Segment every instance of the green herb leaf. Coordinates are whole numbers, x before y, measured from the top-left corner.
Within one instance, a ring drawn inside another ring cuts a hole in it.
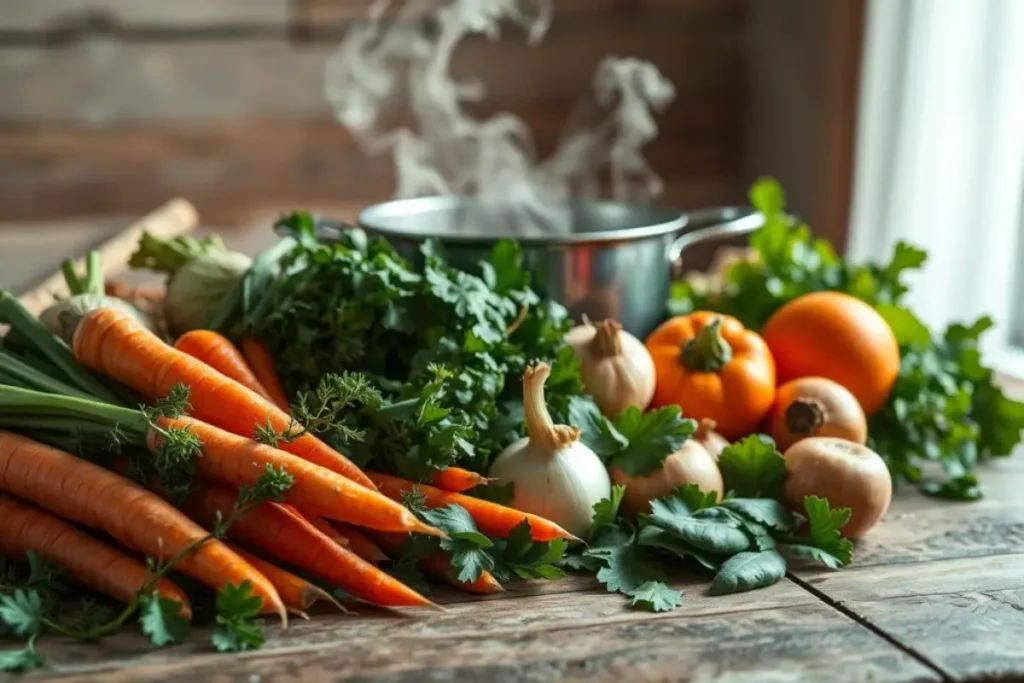
[[[983,493],[976,475],[972,474],[967,474],[953,478],[940,482],[925,482],[920,488],[929,495],[950,500],[973,501],[983,499]]]
[[[628,476],[646,476],[658,470],[668,456],[680,449],[682,445],[694,432],[697,425],[694,420],[682,418],[679,407],[673,405],[643,413],[635,406],[630,406],[614,420],[614,428],[629,444],[611,457],[610,464],[619,468]]]
[[[495,539],[492,553],[494,560],[494,575],[501,581],[508,581],[514,578],[526,580],[533,579],[546,579],[551,580],[563,577],[564,573],[558,566],[562,561],[569,544],[563,539],[556,539],[549,542],[534,542],[528,522],[524,520],[513,529],[507,539]]]
[[[596,404],[590,396],[582,395],[572,396],[569,402],[569,422],[581,429],[581,442],[588,446],[592,451],[605,461],[618,454],[629,445],[628,441],[600,411]]]
[[[681,559],[692,558],[705,568],[716,572],[723,562],[718,556],[699,549],[656,526],[646,526],[641,529],[638,535],[638,543],[643,546],[654,548],[670,553]]]
[[[808,532],[806,536],[789,538],[783,549],[794,555],[811,558],[824,564],[830,568],[837,569],[852,562],[853,543],[840,535],[840,529],[850,520],[851,512],[848,508],[832,510],[826,499],[815,496],[805,496],[804,503],[808,524]]]
[[[32,636],[24,648],[13,650],[0,651],[0,671],[17,672],[25,672],[44,667],[46,661],[36,652],[34,644],[36,636]]]
[[[785,558],[776,551],[770,550],[759,552],[742,552],[735,555],[725,562],[716,575],[709,589],[709,594],[715,596],[751,590],[771,585],[784,578],[787,569]]]
[[[16,636],[28,637],[41,633],[44,614],[44,602],[38,590],[24,590],[20,589],[15,591],[10,595],[0,595],[0,621],[8,627]]]
[[[141,596],[139,602],[140,609],[139,620],[143,633],[147,635],[154,646],[163,647],[170,644],[183,642],[187,636],[189,625],[188,621],[181,612],[182,604],[169,598],[161,597],[157,592],[151,595]]]
[[[666,578],[666,570],[642,547],[632,543],[615,547],[593,549],[589,551],[588,555],[601,561],[603,565],[598,571],[597,576],[598,581],[605,585],[608,591],[628,594],[648,582],[664,582]]]
[[[631,606],[653,612],[661,612],[673,610],[682,603],[683,592],[669,587],[665,583],[658,581],[648,581],[629,593]]]
[[[451,504],[440,508],[425,509],[419,513],[426,522],[443,531],[453,540],[462,540],[470,542],[479,547],[492,547],[492,542],[488,537],[479,531],[473,519],[462,505]],[[442,539],[442,548],[446,541]]]
[[[216,598],[217,615],[216,620],[217,628],[210,638],[217,651],[226,652],[238,652],[261,647],[265,641],[261,628],[262,622],[256,618],[262,609],[263,603],[259,596],[253,595],[251,582],[245,581],[238,585],[228,584],[218,591]]]
[[[719,458],[719,465],[726,488],[733,496],[749,498],[769,498],[778,499],[781,494],[781,488],[786,476],[785,461],[770,437],[763,435],[751,435],[725,448]]]
[[[679,495],[673,495],[651,501],[651,511],[649,522],[699,550],[722,554],[731,554],[745,550],[750,546],[750,539],[740,528],[740,522],[727,516],[694,516],[690,509]],[[705,513],[718,508],[704,508],[699,511]]]
[[[597,502],[593,507],[594,513],[591,530],[591,537],[598,528],[608,525],[613,525],[617,519],[620,506],[625,493],[626,487],[623,485],[616,485],[612,487],[610,497]]]
[[[722,502],[721,506],[749,520],[765,526],[776,531],[785,533],[791,531],[795,525],[795,518],[778,500],[762,498],[730,498]]]
[[[690,483],[676,488],[675,496],[682,500],[688,509],[692,512],[706,508],[710,508],[717,505],[718,495],[716,492],[702,492],[698,485]]]

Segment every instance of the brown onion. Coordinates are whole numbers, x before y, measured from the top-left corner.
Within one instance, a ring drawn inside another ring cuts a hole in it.
[[[769,432],[782,452],[800,440],[813,436],[835,437],[862,444],[867,440],[867,421],[860,404],[851,392],[837,382],[821,377],[805,377],[789,381],[778,388],[775,401],[768,418]]]
[[[832,508],[850,508],[852,515],[850,520],[841,531],[849,538],[859,538],[876,524],[888,509],[892,496],[892,482],[888,467],[879,455],[864,445],[832,437],[811,437],[801,440],[785,451],[787,475],[784,491],[786,500],[792,509],[803,512],[805,496],[813,495],[827,499]]]
[[[719,500],[723,496],[724,486],[721,474],[714,459],[700,443],[691,439],[686,441],[680,449],[666,458],[661,469],[649,475],[632,477],[626,474],[618,467],[611,467],[612,482],[617,485],[625,485],[626,489],[622,503],[625,510],[630,513],[649,512],[651,500],[669,495],[676,487],[687,484],[696,484],[704,493],[715,492]]]

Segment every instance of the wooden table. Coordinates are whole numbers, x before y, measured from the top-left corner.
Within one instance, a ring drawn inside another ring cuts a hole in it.
[[[981,475],[989,497],[980,502],[958,504],[931,500],[910,489],[900,491],[886,519],[857,548],[854,566],[840,571],[797,571],[772,588],[712,599],[705,594],[709,576],[682,573],[674,583],[686,591],[681,609],[657,615],[629,610],[621,596],[609,595],[589,579],[514,585],[503,595],[484,600],[438,589],[433,596],[448,607],[445,613],[423,612],[401,616],[363,607],[358,617],[318,613],[311,622],[296,621],[283,633],[270,627],[268,644],[260,651],[236,655],[215,654],[200,633],[184,646],[154,651],[139,633],[129,632],[94,644],[47,639],[40,647],[54,667],[23,678],[104,683],[129,680],[174,683],[232,681],[250,683],[291,680],[486,682],[567,680],[590,681],[885,681],[1024,680],[1024,453],[985,467]],[[19,679],[0,674],[0,683]]]

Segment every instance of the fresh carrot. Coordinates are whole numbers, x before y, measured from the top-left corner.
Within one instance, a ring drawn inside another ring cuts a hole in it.
[[[165,430],[187,430],[197,436],[202,444],[202,457],[196,458],[196,466],[199,473],[211,479],[237,487],[255,484],[268,466],[285,469],[295,479],[286,496],[287,502],[308,513],[378,530],[397,531],[415,531],[432,535],[444,535],[439,531],[421,522],[409,510],[372,489],[367,489],[338,474],[272,447],[223,430],[190,417],[158,418],[156,425]],[[160,452],[163,436],[157,431],[151,430],[146,444],[154,455]]]
[[[139,589],[151,578],[145,563],[87,534],[64,520],[33,506],[23,503],[8,495],[0,493],[0,519],[4,520],[0,530],[0,553],[17,558],[30,550],[61,565],[71,578],[88,587],[105,594],[125,604],[131,603]],[[191,618],[191,608],[187,595],[169,579],[162,578],[152,587],[160,596],[177,602],[182,606],[181,611],[186,618]]]
[[[180,559],[175,568],[209,586],[219,589],[229,583],[238,585],[247,580],[251,582],[253,593],[263,600],[264,610],[278,614],[286,621],[285,608],[272,584],[254,568],[218,540],[209,538],[206,531],[158,496],[121,476],[87,461],[13,433],[0,431],[0,490],[7,491],[56,515],[91,528],[105,531],[124,545],[159,560],[170,560],[195,544],[202,543]]]
[[[321,517],[314,515],[303,515],[297,511],[295,512],[322,533],[340,546],[349,550],[354,551],[347,537],[343,535],[327,520]]]
[[[261,341],[247,336],[241,340],[241,349],[245,359],[260,383],[266,390],[270,399],[277,407],[286,412],[290,412],[290,406],[285,392],[276,372],[273,359],[266,345]]]
[[[354,553],[371,564],[378,565],[388,558],[379,546],[359,530],[349,525],[327,523],[334,533],[347,543],[347,547]]]
[[[431,602],[418,593],[334,542],[302,518],[273,503],[263,503],[240,517],[228,532],[231,537],[261,551],[267,556],[294,566],[372,604],[393,607],[418,606],[434,606]],[[210,484],[202,487],[185,503],[185,510],[202,523],[210,523],[218,513],[222,515],[231,510],[237,494],[226,487]]]
[[[269,400],[273,400],[248,365],[242,354],[228,338],[214,331],[197,329],[185,333],[175,341],[174,348],[196,358],[215,370],[239,383]]]
[[[480,485],[486,484],[489,480],[485,477],[477,473],[458,467],[448,467],[439,471],[433,476],[432,483],[435,487],[449,492],[462,493]]]
[[[229,547],[267,577],[274,585],[286,606],[295,613],[307,619],[306,611],[314,604],[319,601],[328,602],[343,612],[347,612],[338,601],[325,591],[302,578],[232,544],[228,544]]]
[[[484,570],[477,579],[471,582],[463,582],[458,580],[457,573],[452,566],[450,558],[445,552],[438,551],[419,561],[418,565],[421,570],[469,593],[482,594],[491,594],[503,592],[504,588],[490,572]],[[408,534],[377,532],[373,537],[393,555],[397,554],[408,537]]]
[[[237,382],[211,369],[204,363],[168,345],[129,315],[113,309],[97,309],[84,316],[75,332],[73,343],[75,358],[85,367],[114,379],[155,400],[169,395],[176,384],[184,384],[190,388],[190,413],[200,420],[242,436],[250,437],[257,426],[269,425],[279,433],[287,432],[293,425],[289,414]],[[352,462],[310,433],[304,433],[292,440],[282,440],[282,449],[372,489],[374,484]]]
[[[443,491],[435,487],[375,472],[367,473],[381,492],[396,501],[400,501],[415,489],[422,494],[428,507],[433,508],[454,504],[462,506],[474,520],[478,528],[485,534],[498,537],[507,537],[515,527],[525,520],[529,522],[532,538],[536,541],[548,541],[558,538],[574,541],[580,540],[553,522],[532,514],[462,494]]]

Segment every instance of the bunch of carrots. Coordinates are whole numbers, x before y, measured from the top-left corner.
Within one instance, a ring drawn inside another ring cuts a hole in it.
[[[429,600],[377,566],[396,553],[411,533],[445,536],[401,503],[415,487],[428,508],[463,505],[484,534],[504,538],[526,519],[535,540],[577,539],[550,521],[464,494],[487,480],[477,474],[453,466],[438,472],[430,486],[364,470],[295,421],[267,350],[255,339],[237,345],[217,332],[195,329],[169,344],[128,315],[108,307],[85,314],[78,323],[70,348],[45,328],[9,294],[0,292],[0,322],[11,327],[0,348],[0,520],[0,554],[20,559],[30,550],[63,566],[69,578],[131,606],[142,590],[179,604],[182,617],[192,616],[187,596],[163,570],[157,576],[144,559],[194,578],[211,589],[248,584],[268,615],[302,614],[318,601],[340,606],[322,586],[341,590],[368,603],[391,608],[436,606]],[[471,583],[459,583],[444,552],[419,561],[420,570],[475,594],[502,591],[500,583],[486,571]],[[138,469],[125,454],[134,454],[150,466],[151,477],[127,476]],[[278,438],[255,440],[261,430]]]

